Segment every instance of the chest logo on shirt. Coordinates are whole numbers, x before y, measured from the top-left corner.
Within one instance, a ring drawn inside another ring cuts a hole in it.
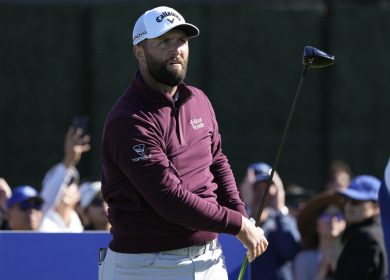
[[[203,121],[202,118],[194,118],[196,119],[191,119],[190,124],[194,130],[197,130],[204,127],[205,126]]]
[[[145,144],[140,144],[133,146],[133,150],[139,155],[139,157],[133,158],[132,161],[135,162],[142,160],[145,160],[151,158],[151,155],[145,155]]]

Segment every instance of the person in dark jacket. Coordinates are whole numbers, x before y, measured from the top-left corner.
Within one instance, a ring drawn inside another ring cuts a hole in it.
[[[261,280],[291,280],[293,279],[291,262],[299,250],[300,235],[297,226],[295,218],[289,215],[285,202],[285,192],[283,182],[277,171],[275,172],[268,193],[267,200],[260,219],[260,224],[269,243],[267,251],[254,261],[250,267],[251,275],[252,279]],[[260,203],[266,192],[267,183],[272,169],[270,165],[264,162],[257,162],[248,166],[247,175],[240,186],[243,196],[245,193],[248,200],[248,212],[252,217],[256,217],[260,207]]]
[[[380,188],[379,193],[379,197],[378,197],[380,208],[381,218],[381,222],[384,235],[385,242],[388,259],[387,258],[389,268],[390,264],[390,257],[389,259],[390,251],[390,157],[385,170],[384,175],[384,179]],[[390,275],[388,275],[389,280],[390,280]]]
[[[386,280],[388,272],[387,259],[380,219],[380,212],[378,202],[378,194],[381,182],[377,178],[367,175],[362,175],[354,178],[348,188],[344,190],[340,190],[338,193],[345,197],[345,215],[348,225],[343,235],[343,248],[340,256],[338,260],[335,276],[336,280],[352,279],[357,280]]]
[[[246,216],[244,204],[240,199],[234,177],[226,156],[222,153],[220,136],[214,111],[206,95],[200,89],[184,84],[189,52],[188,39],[199,34],[198,28],[186,22],[178,12],[168,7],[157,7],[144,13],[136,22],[133,31],[133,52],[140,68],[129,87],[116,103],[107,117],[103,133],[102,146],[102,194],[108,205],[108,218],[111,225],[112,238],[105,259],[101,258],[100,274],[102,279],[227,279],[226,267],[221,248],[217,241],[218,233],[234,234],[247,249],[249,261],[263,253],[268,244],[261,228],[254,226]]]

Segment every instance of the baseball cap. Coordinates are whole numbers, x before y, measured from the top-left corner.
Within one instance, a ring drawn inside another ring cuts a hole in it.
[[[354,200],[367,201],[378,201],[378,195],[381,183],[380,180],[373,176],[367,175],[361,175],[354,178],[353,179],[348,187],[348,188],[337,191],[342,195]]]
[[[86,182],[80,185],[80,207],[84,209],[88,207],[96,196],[101,190],[101,183],[100,181],[97,181],[93,182]]]
[[[268,164],[263,162],[257,162],[259,163],[254,163],[249,166],[249,168],[253,169],[255,173],[256,181],[256,182],[263,181],[267,181],[270,176],[272,167]]]
[[[24,186],[19,186],[15,188],[12,192],[12,196],[8,199],[7,203],[7,207],[10,208],[16,203],[21,203],[27,200],[31,199],[35,199],[38,203],[42,204],[43,203],[43,199],[39,196],[38,192],[32,187],[28,185],[22,185]]]
[[[147,11],[136,21],[133,31],[133,45],[136,45],[142,41],[146,39],[151,39],[156,38],[175,28],[178,28],[182,30],[186,33],[188,37],[196,37],[199,33],[199,29],[195,26],[189,23],[186,23],[184,18],[175,10],[169,7],[161,6]]]

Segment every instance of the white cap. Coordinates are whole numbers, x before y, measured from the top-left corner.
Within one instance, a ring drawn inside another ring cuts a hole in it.
[[[88,207],[91,203],[95,197],[101,190],[101,183],[100,181],[96,181],[94,182],[86,182],[80,185],[80,207],[84,209]]]
[[[50,208],[54,208],[58,205],[61,200],[63,194],[63,190],[70,184],[74,182],[78,184],[79,179],[79,175],[78,171],[75,167],[71,167],[67,168],[63,163],[59,163],[54,166],[46,173],[42,183],[41,197],[44,199],[43,211],[44,215]]]
[[[175,28],[178,28],[182,30],[186,33],[188,37],[196,37],[199,33],[199,29],[195,26],[191,24],[185,22],[184,18],[175,10],[171,8],[165,6],[161,6],[147,11],[139,18],[135,24],[133,31],[133,45],[136,45],[142,41],[146,39],[151,39],[156,38]]]

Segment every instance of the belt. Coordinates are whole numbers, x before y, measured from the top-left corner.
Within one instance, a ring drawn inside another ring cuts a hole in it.
[[[171,255],[175,255],[186,256],[192,258],[197,257],[204,254],[205,253],[209,250],[213,250],[217,248],[218,247],[218,243],[217,239],[216,239],[202,245],[196,245],[188,247],[183,248],[160,252],[160,254]]]

